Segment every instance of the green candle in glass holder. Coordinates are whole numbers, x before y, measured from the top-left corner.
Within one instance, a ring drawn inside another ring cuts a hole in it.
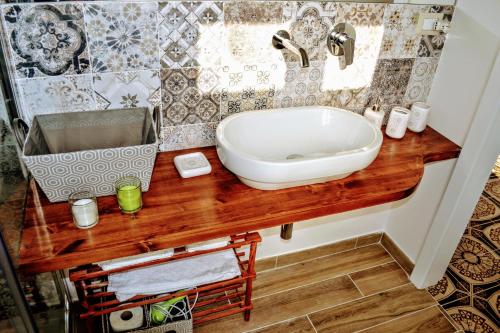
[[[126,176],[118,179],[115,183],[116,192],[118,203],[120,208],[123,213],[132,214],[138,212],[142,207],[142,201],[141,182],[139,178],[132,176]]]

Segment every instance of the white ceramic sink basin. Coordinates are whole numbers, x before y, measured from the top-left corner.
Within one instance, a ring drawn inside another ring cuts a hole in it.
[[[244,112],[227,117],[219,124],[216,132],[217,150],[219,158],[224,166],[239,177],[241,181],[251,187],[264,190],[272,190],[323,182],[346,177],[352,173],[368,166],[376,157],[382,144],[383,136],[380,130],[363,117],[353,112],[331,107],[313,106]]]

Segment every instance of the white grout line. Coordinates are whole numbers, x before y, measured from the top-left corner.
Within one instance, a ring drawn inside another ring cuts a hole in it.
[[[355,282],[350,275],[351,274],[346,275],[349,277],[352,282],[359,292],[363,297],[366,296],[361,290]]]
[[[321,259],[335,255],[352,251],[360,249],[361,248],[352,248],[345,250],[328,254],[321,256],[316,257],[300,261],[285,265],[281,266],[277,266],[279,256],[277,256],[276,261],[276,265],[275,269],[279,269],[296,265],[307,262],[313,261],[317,259]],[[381,245],[378,243],[374,243],[361,247],[362,248],[375,245]],[[387,252],[385,248],[383,249]],[[301,252],[303,251],[298,251]]]
[[[446,314],[446,310],[439,304],[438,306],[438,310],[442,313],[454,328],[458,331],[462,330],[458,327],[458,323],[455,322],[447,312]]]
[[[274,268],[272,269],[276,269],[278,266],[278,261],[279,255],[276,255],[275,258]]]
[[[398,261],[392,254],[390,251],[388,251],[386,247],[381,243],[380,244],[384,249],[393,259],[403,271],[406,275],[409,280],[410,280],[410,275],[402,266]]]
[[[387,262],[386,262],[375,265],[361,269],[352,271],[350,272],[346,272],[338,273],[338,275],[334,275],[322,280],[314,281],[316,282],[311,282],[290,288],[277,291],[267,294],[259,296],[253,297],[251,298],[254,299],[258,299],[269,296],[275,295],[280,293],[297,289],[301,287],[308,286],[313,284],[320,283],[333,279],[348,275],[354,273],[370,269],[391,263],[394,261],[389,261]],[[271,271],[272,270],[267,270],[266,273]]]
[[[306,317],[309,322],[313,328],[315,333],[318,333],[314,325],[308,315],[306,315]]]
[[[422,311],[426,310],[435,306],[437,305],[432,305],[422,309],[409,313],[399,316],[395,318],[378,324],[368,327],[362,329],[357,331],[352,332],[354,333],[363,332],[375,327],[377,327],[400,319],[403,318],[410,316]]]

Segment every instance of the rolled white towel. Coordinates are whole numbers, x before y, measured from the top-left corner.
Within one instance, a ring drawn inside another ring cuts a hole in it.
[[[230,237],[222,237],[224,238],[220,238],[198,243],[191,244],[186,246],[186,251],[191,252],[203,250],[207,250],[221,247],[225,246],[229,243]]]
[[[128,257],[109,260],[98,263],[99,266],[104,270],[108,270],[115,269],[131,265],[137,264],[154,260],[167,258],[172,256],[174,253],[174,249],[159,250],[161,251],[150,252]]]

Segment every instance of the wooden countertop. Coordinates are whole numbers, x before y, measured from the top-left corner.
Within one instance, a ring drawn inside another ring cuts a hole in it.
[[[143,194],[144,207],[134,218],[120,213],[114,196],[98,198],[100,221],[93,229],[84,230],[74,227],[67,202],[51,204],[33,181],[30,185],[19,258],[19,268],[24,273],[37,273],[55,270],[172,247],[176,247],[233,234],[261,229],[398,200],[409,196],[416,188],[422,177],[425,163],[444,160],[458,157],[461,148],[429,127],[422,133],[416,134],[409,131],[401,141],[385,137],[380,153],[376,159],[369,167],[341,180],[274,191],[263,191],[250,188],[243,184],[219,162],[214,147],[163,153],[158,154],[149,192]],[[173,156],[190,151],[203,151],[213,167],[212,174],[188,179],[181,179],[173,164]]]

